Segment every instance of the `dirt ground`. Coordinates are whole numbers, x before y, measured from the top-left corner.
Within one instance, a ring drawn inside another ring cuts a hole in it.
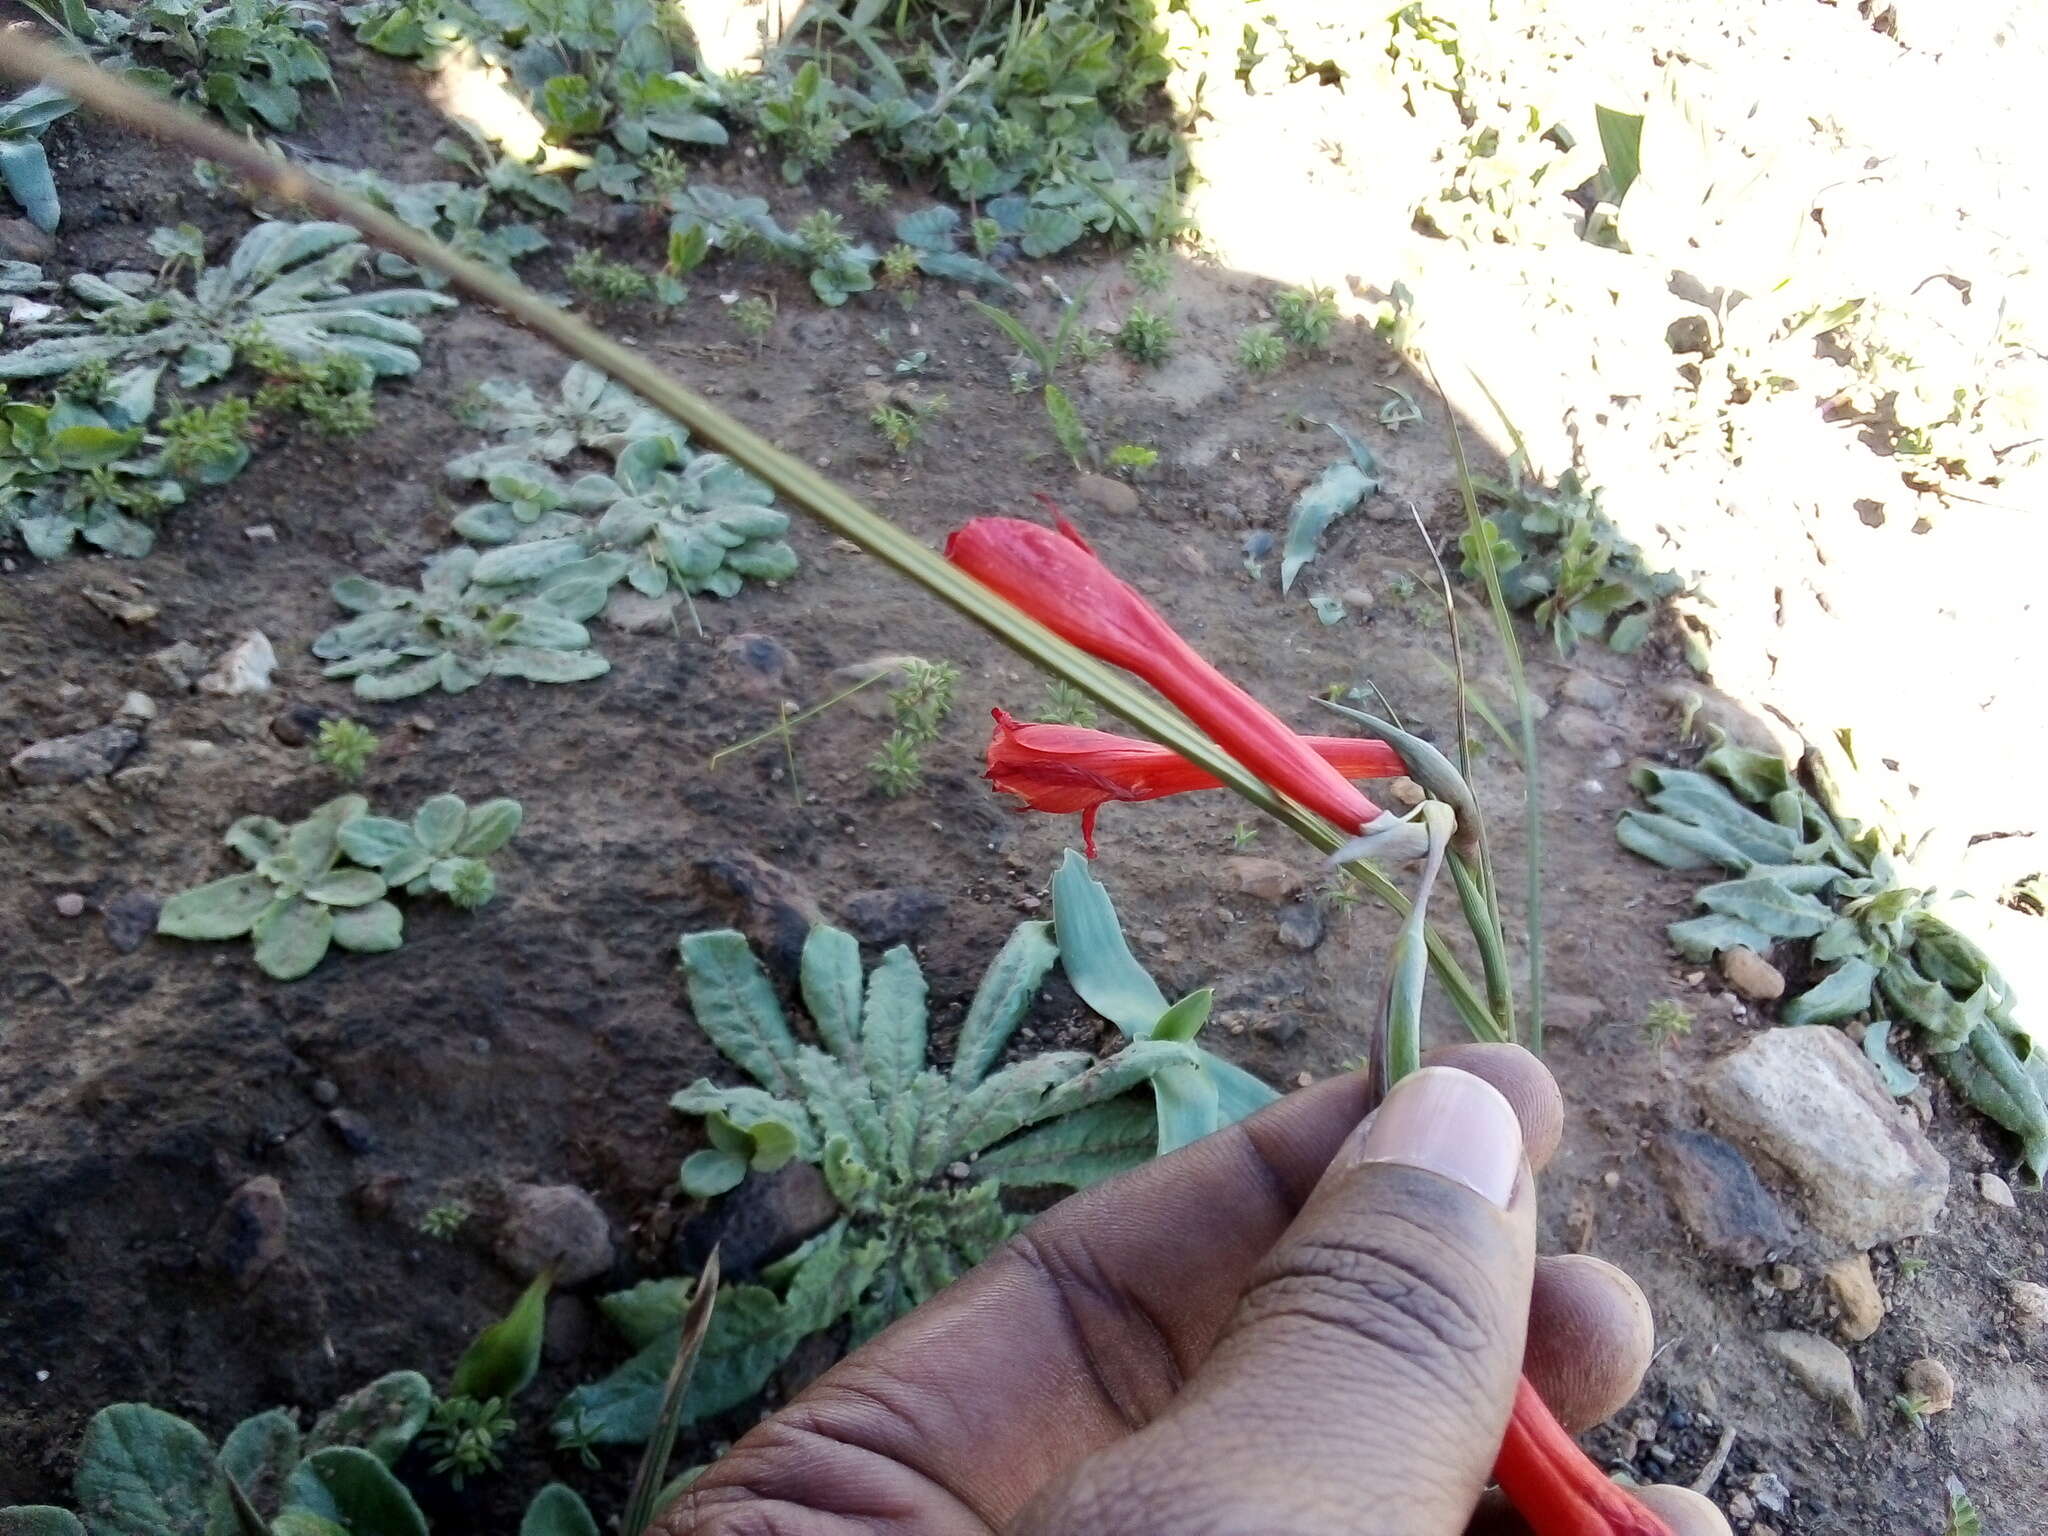
[[[926,890],[944,903],[915,936],[943,1038],[1008,928],[1036,911],[1072,824],[1009,815],[978,778],[988,709],[1036,710],[1043,685],[1005,652],[824,532],[798,526],[799,578],[701,607],[705,635],[597,633],[612,674],[561,688],[507,682],[377,706],[320,677],[307,645],[339,616],[325,587],[349,569],[401,583],[450,538],[446,456],[478,440],[456,409],[481,378],[553,383],[563,365],[532,339],[468,305],[433,326],[419,376],[380,393],[381,426],[350,444],[298,433],[180,516],[144,563],[20,561],[0,579],[0,744],[16,745],[106,723],[136,689],[158,704],[142,750],[112,783],[0,792],[0,1503],[61,1498],[82,1423],[107,1401],[145,1399],[218,1433],[265,1406],[316,1408],[375,1374],[415,1366],[437,1376],[519,1290],[489,1254],[492,1200],[507,1182],[576,1182],[595,1194],[623,1240],[613,1273],[555,1302],[538,1405],[619,1359],[589,1297],[667,1272],[695,1209],[674,1191],[675,1166],[698,1142],[665,1108],[677,1087],[724,1067],[690,1023],[673,962],[680,932],[761,919],[716,871],[724,860],[766,860],[835,914],[859,892]],[[1408,502],[1441,539],[1460,524],[1440,400],[1356,319],[1323,357],[1254,383],[1234,364],[1235,338],[1289,272],[1179,257],[1171,293],[1183,340],[1157,373],[1109,356],[1081,371],[1075,393],[1099,440],[1156,444],[1163,462],[1126,507],[1074,476],[988,325],[936,284],[912,313],[877,299],[826,312],[784,272],[744,261],[722,267],[676,312],[619,311],[612,327],[932,544],[975,513],[1024,513],[1047,491],[1207,655],[1304,729],[1321,723],[1309,693],[1370,680],[1425,734],[1451,735],[1446,634]],[[1872,1427],[1852,1439],[1763,1355],[1762,1333],[1828,1324],[1818,1284],[1787,1291],[1697,1251],[1645,1156],[1657,1133],[1698,1122],[1690,1080],[1759,1025],[1754,1012],[1666,950],[1662,925],[1688,911],[1692,884],[1623,853],[1611,834],[1633,756],[1675,754],[1675,699],[1694,683],[1668,630],[1633,659],[1525,641],[1544,724],[1552,1063],[1575,1115],[1544,1195],[1548,1240],[1624,1263],[1653,1301],[1662,1344],[1640,1397],[1589,1441],[1606,1464],[1689,1483],[1734,1432],[1714,1493],[1743,1532],[1942,1532],[1947,1475],[1964,1479],[1994,1532],[2048,1525],[2034,1447],[2048,1439],[2042,1358],[2005,1315],[2006,1281],[2048,1278],[2039,1201],[2005,1212],[1975,1199],[1973,1174],[2010,1165],[2011,1148],[1937,1087],[1932,1133],[1956,1175],[1940,1234],[1875,1258],[1892,1315],[1855,1357]],[[401,951],[332,957],[302,982],[274,983],[235,945],[112,942],[102,914],[128,892],[162,896],[232,870],[218,835],[239,814],[300,815],[335,789],[272,725],[303,706],[355,715],[385,738],[363,792],[405,807],[441,790],[522,800],[527,826],[498,859],[500,897],[475,915],[413,903]],[[1235,887],[1232,800],[1217,794],[1104,812],[1100,872],[1168,994],[1217,987],[1207,1043],[1278,1085],[1359,1055],[1391,919],[1368,904],[1329,910],[1316,948],[1279,942],[1280,907]],[[153,225],[190,219],[222,248],[249,217],[193,188],[180,163],[101,126],[73,121],[52,133],[68,224],[52,268],[96,270],[139,253]],[[894,652],[956,661],[964,681],[920,794],[883,800],[864,772],[884,727],[846,707],[799,731],[795,782],[773,745],[708,769],[711,752],[830,692],[835,669]],[[1281,532],[1294,493],[1336,455],[1324,418],[1358,429],[1386,465],[1384,494],[1330,533],[1314,587],[1355,596],[1338,626],[1244,567],[1246,536]],[[302,148],[415,176],[436,124],[416,72],[337,44],[338,102],[315,99]],[[631,1459],[611,1452],[594,1471],[551,1449],[534,1410],[503,1475],[428,1510],[451,1529],[503,1529],[548,1476],[575,1484],[604,1518],[621,1504]],[[204,1256],[225,1194],[257,1173],[276,1175],[290,1200],[289,1259],[243,1295]],[[149,656],[182,640],[212,656],[258,627],[281,658],[274,691],[232,700],[173,689]],[[924,447],[897,461],[865,420],[897,358],[928,352],[920,390],[951,397]],[[785,220],[822,202],[881,232],[845,191],[857,171],[793,192],[737,148],[699,174],[765,196]],[[1962,1385],[1958,1408],[1917,1430],[1887,1407],[1904,1362],[1938,1355]],[[1106,319],[1133,295],[1116,259],[1096,253],[1034,265]],[[1508,868],[1519,859],[1520,773],[1498,750],[1483,757],[1485,798]],[[1102,1027],[1055,978],[1021,1044],[1094,1043]],[[738,345],[713,289],[774,293],[781,318],[760,354]],[[81,595],[116,580],[139,586],[159,616],[127,628]],[[1639,1022],[1664,997],[1691,1007],[1694,1033],[1653,1052]],[[479,1212],[451,1243],[421,1236],[417,1217],[452,1196]],[[741,1412],[684,1436],[677,1464],[705,1458],[749,1421]],[[1271,826],[1245,852],[1316,875],[1311,857]],[[1413,393],[1424,417],[1395,430],[1376,421],[1386,382]],[[336,1094],[373,1138],[353,1151],[323,1121]],[[548,287],[563,249],[598,237],[569,225],[526,276]],[[605,236],[615,254],[658,260],[654,232]],[[797,1360],[768,1393],[770,1406],[821,1362]]]

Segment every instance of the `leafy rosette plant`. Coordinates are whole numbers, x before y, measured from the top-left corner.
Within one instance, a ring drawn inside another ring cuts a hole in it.
[[[632,393],[585,364],[570,366],[559,383],[556,400],[544,400],[523,382],[491,379],[478,385],[478,424],[502,436],[502,443],[451,460],[447,472],[455,479],[485,479],[490,468],[504,456],[555,463],[582,447],[615,454],[635,439],[667,431],[680,433],[682,429],[653,410]]]
[[[370,868],[336,868],[342,854],[340,828],[368,810],[365,798],[350,793],[329,801],[291,828],[268,817],[244,817],[233,824],[223,841],[255,867],[248,873],[215,881],[169,898],[159,914],[158,933],[196,941],[251,937],[258,966],[280,980],[297,979],[317,966],[332,943],[356,952],[375,953],[397,948],[402,941],[402,914],[385,898],[387,882]]]
[[[339,845],[352,860],[376,871],[388,885],[416,896],[432,890],[464,910],[481,907],[495,895],[495,879],[484,858],[504,846],[520,827],[523,812],[519,803],[508,798],[493,799],[470,808],[453,793],[436,796],[423,803],[409,822],[362,814],[340,828]]]
[[[109,554],[138,558],[151,550],[157,533],[149,520],[185,499],[184,485],[166,470],[161,452],[149,451],[145,432],[155,409],[161,363],[133,368],[111,377],[92,400],[61,393],[49,403],[10,402],[0,408],[0,533],[14,531],[31,554],[42,560],[60,559],[82,542]],[[247,457],[245,448],[236,459],[201,469],[198,479],[215,484],[237,472]]]

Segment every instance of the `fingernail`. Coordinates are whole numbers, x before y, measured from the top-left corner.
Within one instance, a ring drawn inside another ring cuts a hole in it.
[[[1511,1105],[1493,1085],[1472,1074],[1450,1067],[1425,1067],[1397,1082],[1370,1120],[1346,1142],[1332,1162],[1332,1171],[1374,1162],[1403,1164],[1451,1178],[1505,1210],[1512,1200],[1524,1153],[1520,1123]]]

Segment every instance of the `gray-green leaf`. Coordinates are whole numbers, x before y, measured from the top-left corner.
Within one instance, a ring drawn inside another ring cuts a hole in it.
[[[1810,895],[1786,890],[1782,884],[1768,878],[1752,878],[1724,882],[1706,887],[1696,894],[1699,903],[1713,912],[1733,917],[1778,938],[1808,938],[1823,932],[1834,918],[1830,907]]]
[[[1667,934],[1674,948],[1687,959],[1701,963],[1711,962],[1718,952],[1741,946],[1762,953],[1770,947],[1771,936],[1761,929],[1735,918],[1720,914],[1708,914],[1668,924]]]
[[[305,893],[308,899],[330,906],[348,908],[365,906],[382,898],[386,891],[385,881],[370,869],[336,869],[309,884]]]
[[[800,988],[807,1008],[828,1051],[850,1066],[860,1066],[860,1025],[863,989],[863,976],[858,942],[850,934],[826,924],[811,929],[803,948],[800,967]]]
[[[387,1465],[394,1465],[424,1426],[432,1408],[432,1389],[424,1376],[414,1371],[398,1371],[380,1377],[336,1403],[316,1419],[305,1440],[308,1452],[334,1446],[351,1446],[363,1449]]]
[[[71,1513],[58,1507],[38,1505],[0,1508],[0,1536],[87,1536],[86,1528]]]
[[[281,1410],[271,1410],[244,1420],[225,1439],[219,1455],[219,1468],[237,1484],[259,1512],[273,1512],[280,1506],[287,1480],[301,1457],[301,1435],[294,1420]],[[212,1495],[208,1536],[242,1536],[242,1526],[234,1510],[225,1482],[217,1483]]]
[[[1169,1004],[1163,993],[1130,953],[1105,886],[1093,878],[1081,856],[1069,848],[1051,882],[1055,926],[1062,969],[1082,1000],[1132,1039],[1146,1038]]]
[[[456,841],[463,831],[466,812],[464,801],[452,794],[443,794],[429,799],[420,806],[413,819],[412,832],[420,845],[437,856],[444,856],[453,850]]]
[[[686,935],[679,940],[679,956],[686,974],[686,987],[696,1021],[722,1053],[771,1091],[794,1096],[793,1067],[799,1047],[770,984],[743,935],[731,929]]]
[[[324,956],[331,942],[334,914],[328,907],[317,902],[296,898],[275,904],[257,922],[252,930],[255,963],[265,972],[279,980],[292,980],[311,972]]]
[[[965,1087],[981,1082],[1002,1051],[1061,951],[1051,938],[1052,925],[1045,922],[1025,922],[1014,931],[987,970],[961,1026],[952,1073],[954,1084]]]
[[[81,1444],[74,1482],[75,1501],[91,1522],[92,1536],[204,1536],[208,1519],[208,1500],[215,1480],[213,1448],[203,1433],[187,1422],[145,1404],[125,1403],[104,1408],[90,1421]]]
[[[338,912],[334,915],[332,941],[344,949],[358,953],[384,953],[401,947],[403,940],[403,917],[399,909],[390,901],[378,900],[365,905]]]
[[[158,915],[157,932],[170,936],[194,940],[218,940],[247,935],[277,898],[276,886],[262,876],[251,873],[214,881],[168,898]]]
[[[1816,985],[1782,1004],[1779,1013],[1780,1021],[1789,1025],[1823,1024],[1835,1022],[1869,1010],[1879,968],[1860,956],[1851,956]]]
[[[524,816],[519,802],[507,798],[494,798],[469,809],[453,851],[461,856],[480,857],[500,849],[518,830]]]
[[[1348,459],[1331,464],[1297,499],[1284,545],[1280,575],[1283,593],[1290,589],[1297,572],[1319,554],[1320,539],[1329,525],[1378,489],[1378,482]]]
[[[984,1153],[974,1164],[977,1175],[1016,1187],[1057,1185],[1080,1189],[1144,1163],[1154,1154],[1157,1138],[1156,1112],[1141,1094],[1127,1094],[1043,1123]]]
[[[526,1510],[519,1529],[519,1536],[600,1536],[600,1528],[582,1499],[575,1491],[562,1484],[550,1484],[543,1488]]]
[[[874,1085],[877,1098],[884,1103],[907,1090],[925,1066],[926,1035],[926,981],[911,950],[900,945],[888,951],[869,976],[862,1020],[862,1065]]]
[[[289,1482],[287,1505],[332,1521],[349,1531],[384,1536],[427,1536],[427,1523],[408,1492],[381,1460],[366,1451],[343,1445],[315,1451],[301,1463]]]

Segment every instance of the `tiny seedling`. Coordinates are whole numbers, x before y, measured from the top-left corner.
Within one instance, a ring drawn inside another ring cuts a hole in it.
[[[1132,443],[1121,443],[1111,450],[1106,462],[1111,470],[1132,479],[1138,478],[1156,468],[1160,457],[1157,450],[1149,446]]]
[[[1115,345],[1131,360],[1147,366],[1160,366],[1170,356],[1178,334],[1175,326],[1169,318],[1141,304],[1134,304],[1115,336]]]
[[[1692,1031],[1693,1021],[1691,1014],[1681,1003],[1670,999],[1663,999],[1651,1004],[1641,1024],[1641,1032],[1646,1042],[1653,1051],[1661,1053],[1673,1040],[1689,1035]]]
[[[450,1241],[458,1235],[473,1213],[467,1203],[451,1199],[438,1202],[426,1210],[418,1219],[416,1227],[421,1234],[439,1241]]]
[[[447,1478],[451,1487],[459,1491],[467,1478],[499,1470],[502,1464],[502,1444],[518,1426],[499,1397],[478,1400],[464,1395],[438,1400],[421,1438],[421,1449],[432,1458],[432,1472]]]
[[[564,277],[583,296],[599,306],[613,306],[644,300],[653,296],[654,282],[648,274],[629,264],[610,260],[594,248],[584,247],[577,251],[565,268]]]
[[[296,415],[304,418],[329,437],[360,437],[376,426],[375,375],[359,358],[342,355],[310,360],[295,359],[273,345],[252,342],[240,349],[241,364],[262,379],[253,402],[254,409],[265,416]]]
[[[902,404],[884,403],[874,408],[869,417],[870,424],[899,456],[905,456],[923,440],[930,422],[950,409],[949,396],[941,393],[926,397],[904,397]]]
[[[1146,245],[1133,250],[1125,260],[1125,273],[1141,291],[1149,293],[1163,292],[1172,282],[1172,265],[1170,255],[1162,246]]]
[[[913,657],[904,668],[904,681],[891,691],[890,700],[896,726],[868,767],[877,788],[886,798],[899,798],[922,786],[922,751],[936,738],[950,709],[960,670],[949,662],[932,663]]]
[[[994,252],[1003,239],[1003,229],[996,220],[986,217],[976,217],[969,226],[969,239],[978,257],[985,259]]]
[[[856,182],[854,189],[857,200],[866,208],[878,210],[887,206],[894,195],[888,183],[870,179],[864,179]]]
[[[1339,316],[1332,290],[1324,286],[1314,286],[1305,290],[1287,290],[1275,295],[1272,307],[1279,330],[1287,340],[1305,348],[1319,349],[1327,345],[1333,334]]]
[[[1894,1394],[1891,1404],[1892,1408],[1916,1431],[1925,1431],[1930,1401],[1919,1393],[1902,1393]]]
[[[355,784],[362,778],[368,762],[379,746],[379,738],[366,726],[350,718],[322,720],[311,750],[312,758],[328,768],[345,783]]]
[[[1098,711],[1093,699],[1068,682],[1056,679],[1047,685],[1045,700],[1035,718],[1042,722],[1094,728],[1098,720]]]
[[[204,485],[219,485],[239,474],[250,460],[249,427],[253,404],[245,395],[227,394],[210,406],[194,405],[165,414],[155,425],[165,440],[162,455],[165,467],[181,480]]]
[[[774,306],[769,300],[757,295],[751,295],[740,299],[730,306],[730,314],[734,325],[758,350],[775,325],[776,313]]]
[[[1249,373],[1264,374],[1276,371],[1287,361],[1288,343],[1270,323],[1250,326],[1240,333],[1238,340],[1238,360]]]
[[[1233,825],[1231,836],[1231,847],[1233,852],[1242,852],[1255,844],[1260,836],[1260,829],[1248,823],[1239,822]]]
[[[915,282],[919,271],[917,250],[906,244],[898,243],[886,249],[881,259],[881,272],[884,285],[896,288],[907,288]]]

